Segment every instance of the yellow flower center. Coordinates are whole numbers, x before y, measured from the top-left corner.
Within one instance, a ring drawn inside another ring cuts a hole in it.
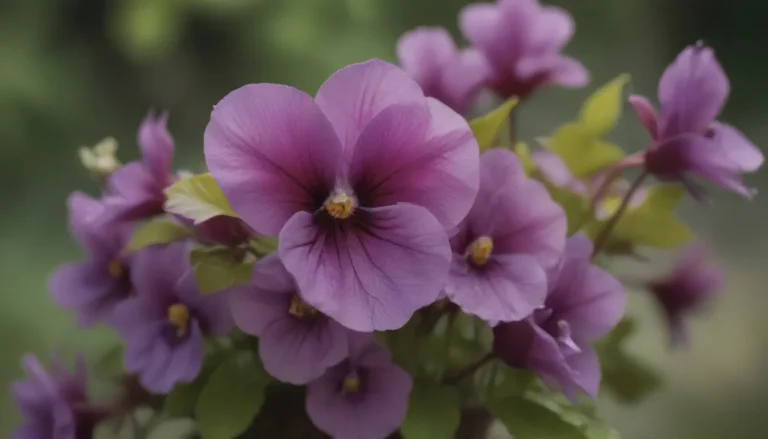
[[[176,334],[178,337],[182,337],[186,334],[190,318],[190,314],[189,310],[185,305],[177,303],[170,306],[167,311],[167,316],[168,320],[176,329]]]
[[[123,266],[119,260],[116,259],[111,261],[108,265],[108,271],[111,276],[115,278],[119,278],[123,276],[124,272]]]
[[[295,317],[299,318],[303,318],[307,317],[314,316],[318,313],[318,311],[303,301],[297,296],[293,296],[289,308],[289,314]]]
[[[468,257],[471,261],[473,263],[477,265],[484,265],[489,260],[493,250],[493,242],[491,238],[487,236],[481,236],[470,244],[468,252]]]
[[[343,192],[338,192],[329,197],[324,204],[325,211],[332,217],[339,219],[345,219],[351,216],[356,206],[356,200],[352,197]]]
[[[359,377],[355,374],[353,374],[347,377],[346,377],[343,383],[343,392],[346,394],[355,393],[359,392],[361,383]]]

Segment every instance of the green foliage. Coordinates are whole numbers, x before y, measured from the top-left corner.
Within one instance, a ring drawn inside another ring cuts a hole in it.
[[[615,128],[622,114],[622,111],[625,100],[624,95],[624,90],[630,79],[629,74],[622,74],[591,95],[584,103],[580,112],[580,118],[581,124],[598,137],[602,137]]]
[[[635,403],[641,401],[661,385],[661,381],[658,375],[650,368],[626,352],[625,345],[629,337],[635,330],[635,322],[629,318],[625,318],[611,333],[596,346],[603,372],[602,385],[618,399],[626,403]]]
[[[236,214],[215,180],[209,173],[195,175],[179,180],[165,190],[167,199],[164,208],[170,213],[174,213],[193,220],[197,224],[217,216],[223,215],[238,218]]]
[[[250,281],[254,260],[243,253],[241,249],[234,249],[226,247],[199,247],[193,249],[190,254],[190,263],[199,289],[201,294],[209,294],[224,290],[237,285],[246,283]]]
[[[536,169],[536,165],[532,157],[531,151],[529,147],[526,143],[522,142],[518,142],[513,149],[513,151],[518,157],[527,175],[531,175]]]
[[[266,389],[271,379],[263,369],[254,352],[250,351],[242,351],[234,353],[220,364],[210,377],[199,395],[194,412],[201,439],[232,439],[244,431],[259,412],[264,400]]]
[[[401,434],[404,439],[452,439],[460,420],[459,396],[456,387],[442,386],[426,380],[419,380],[414,383],[414,387],[411,393],[408,411],[405,419],[400,429]]]
[[[192,236],[192,231],[183,225],[166,218],[158,218],[145,223],[138,227],[126,248],[127,251],[134,252],[153,245],[158,245],[167,244],[187,237]]]
[[[221,364],[224,356],[220,354],[208,354],[206,358],[200,374],[191,382],[176,385],[168,395],[164,398],[163,415],[167,417],[186,417],[192,415],[198,402],[199,397],[211,376]]]
[[[510,434],[517,439],[584,439],[588,438],[579,428],[565,420],[560,414],[541,404],[525,397],[509,397],[490,402],[488,408],[494,416],[502,422]]]
[[[584,223],[588,220],[590,213],[590,203],[588,198],[584,195],[576,193],[566,188],[557,187],[550,184],[546,184],[547,189],[552,199],[562,207],[566,215],[567,219],[568,228],[567,232],[568,236],[575,234]]]
[[[484,115],[471,121],[470,126],[477,141],[481,152],[496,146],[501,146],[497,142],[500,130],[509,118],[511,113],[518,103],[518,98],[511,98],[495,109]]]

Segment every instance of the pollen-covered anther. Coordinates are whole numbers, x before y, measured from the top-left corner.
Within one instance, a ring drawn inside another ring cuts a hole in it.
[[[342,192],[338,192],[329,197],[324,204],[325,211],[331,216],[338,219],[345,219],[351,216],[356,206],[356,201],[354,197]]]
[[[361,382],[357,374],[353,373],[346,377],[342,385],[342,389],[345,394],[356,393],[360,391]]]
[[[483,265],[487,263],[490,258],[493,251],[493,242],[491,238],[487,236],[481,236],[470,244],[467,254],[468,259],[473,263],[477,265]]]
[[[288,312],[295,317],[302,318],[309,317],[317,315],[318,311],[306,303],[297,296],[294,296],[291,300]]]
[[[110,275],[115,278],[121,278],[124,273],[124,269],[122,264],[119,260],[115,259],[115,260],[110,261],[107,268]]]
[[[176,335],[179,337],[186,335],[190,318],[190,312],[187,306],[178,303],[170,306],[167,311],[167,318],[170,324],[176,328]]]

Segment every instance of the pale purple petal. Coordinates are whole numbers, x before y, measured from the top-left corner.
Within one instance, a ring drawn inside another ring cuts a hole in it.
[[[422,88],[427,96],[440,90],[435,90],[439,85],[441,75],[444,68],[453,58],[456,52],[456,48],[451,36],[445,29],[437,27],[421,27],[402,35],[397,44],[397,53],[399,61],[402,67]]]
[[[332,224],[330,232],[318,230],[312,214],[300,211],[287,223],[280,235],[279,254],[288,271],[295,276],[300,290],[307,303],[351,329],[361,331],[396,329],[404,325],[416,310],[431,303],[436,299],[446,280],[452,254],[443,226],[423,207],[407,204],[399,204],[361,212],[365,217],[358,226],[346,223]]]
[[[261,335],[270,324],[285,316],[290,305],[291,296],[282,292],[265,290],[259,288],[257,284],[251,284],[237,288],[231,293],[229,298],[231,311],[235,322],[238,328],[251,335]]]
[[[464,114],[470,110],[477,100],[479,93],[491,74],[490,67],[487,60],[479,51],[472,49],[463,49],[453,59],[449,61],[440,78],[441,95],[434,96],[459,113]]]
[[[157,300],[163,300],[160,298],[178,298],[179,292],[192,297],[196,289],[189,291],[194,284],[188,254],[188,244],[184,242],[178,242],[163,246],[154,246],[146,248],[135,254],[133,258],[130,274],[132,284],[136,292],[140,296],[152,297]],[[187,288],[176,288],[182,286]]]
[[[131,221],[145,219],[163,213],[163,205],[165,201],[164,189],[170,181],[158,182],[144,165],[140,162],[134,162],[126,165],[111,174],[107,183],[107,192],[103,198],[104,209],[98,221],[107,224],[119,221]]]
[[[233,327],[234,323],[232,312],[229,305],[229,297],[230,291],[221,291],[214,294],[200,295],[194,277],[191,273],[187,277],[191,286],[185,290],[187,295],[195,297],[196,300],[192,300],[184,299],[185,293],[178,293],[178,296],[184,301],[190,305],[193,312],[200,321],[201,326],[206,335],[217,337],[226,336]]]
[[[477,3],[466,6],[460,11],[459,20],[459,25],[463,33],[472,44],[482,50],[489,50],[494,43],[499,14],[497,6],[489,3]]]
[[[721,143],[724,152],[727,156],[729,160],[737,164],[742,172],[753,172],[759,169],[762,165],[764,161],[764,157],[762,153],[746,136],[733,126],[721,123],[715,123],[712,129],[714,140]]]
[[[575,24],[573,19],[567,11],[557,7],[543,7],[531,29],[529,53],[546,53],[559,52],[570,41],[575,31]]]
[[[637,95],[631,95],[628,99],[640,121],[649,133],[652,139],[655,140],[658,138],[658,115],[655,109],[649,100],[643,96]]]
[[[86,262],[69,264],[59,267],[49,280],[49,289],[54,300],[60,307],[78,311],[78,326],[85,327],[91,326],[99,320],[108,317],[116,304],[128,296],[130,289],[130,283],[125,279],[120,279],[110,276],[107,265],[96,262]]]
[[[602,374],[598,358],[594,350],[588,346],[581,346],[582,352],[567,357],[566,360],[568,365],[571,370],[571,374],[575,388],[570,390],[566,387],[566,392],[570,394],[572,400],[574,399],[577,388],[593,398],[597,398]]]
[[[67,202],[69,214],[69,224],[70,230],[77,240],[79,244],[91,253],[97,252],[102,248],[101,235],[95,232],[95,221],[102,211],[103,205],[98,200],[94,199],[82,192],[74,191],[68,198]]]
[[[423,104],[424,95],[420,87],[407,73],[396,66],[380,60],[374,59],[364,62],[348,66],[334,73],[318,90],[315,100],[332,124],[345,151],[345,156],[349,158],[360,134],[365,127],[379,112],[394,104]]]
[[[202,367],[205,349],[203,335],[200,327],[197,321],[193,319],[190,323],[187,335],[184,340],[180,341],[172,350],[170,359],[164,380],[159,390],[163,392],[169,392],[175,384],[191,382],[198,376]]]
[[[171,173],[171,166],[173,158],[174,148],[174,142],[167,128],[168,114],[154,115],[150,113],[142,122],[139,128],[138,135],[138,144],[141,150],[144,164],[157,181],[169,180]]]
[[[213,110],[204,138],[206,163],[234,209],[246,223],[259,233],[276,236],[284,224],[296,211],[313,211],[318,189],[329,192],[335,182],[340,161],[341,148],[332,126],[309,95],[290,87],[272,84],[252,84],[237,89],[222,99]]]
[[[531,80],[535,78],[541,78],[539,85],[555,84],[565,87],[577,88],[585,86],[589,81],[590,76],[588,70],[578,61],[574,59],[557,55],[543,57],[528,57],[520,59],[516,66],[515,72],[522,80]]]

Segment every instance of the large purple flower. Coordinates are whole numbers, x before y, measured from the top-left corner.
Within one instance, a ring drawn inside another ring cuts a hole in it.
[[[687,248],[671,272],[667,275],[653,281],[649,284],[649,288],[664,311],[669,327],[671,345],[678,346],[687,342],[687,335],[684,324],[685,315],[698,309],[722,289],[724,281],[724,273],[720,266],[708,261],[706,248],[702,243],[696,243]]]
[[[408,373],[390,361],[389,354],[385,348],[374,341],[370,334],[357,334],[350,337],[350,355],[348,359],[328,370],[320,379],[307,384],[306,411],[313,423],[320,429],[336,439],[380,439],[386,437],[398,428],[404,419],[407,409],[413,381]]]
[[[502,149],[493,149],[481,155],[480,174],[481,178],[480,189],[474,205],[451,241],[453,256],[451,272],[445,291],[448,297],[465,311],[489,321],[516,321],[525,318],[542,305],[547,294],[547,272],[555,268],[565,247],[567,222],[563,210],[554,202],[541,184],[527,178],[521,165],[513,153]]]
[[[455,227],[468,212],[478,189],[478,148],[466,120],[438,101],[424,96],[418,84],[399,68],[376,59],[339,70],[322,85],[315,98],[290,87],[272,84],[248,85],[232,92],[216,105],[205,133],[205,153],[208,167],[239,216],[258,233],[279,236],[279,254],[287,270],[294,276],[306,302],[351,329],[361,331],[394,329],[402,326],[418,308],[434,302],[443,286],[450,265],[450,250],[446,230]]]
[[[481,53],[473,49],[457,50],[451,35],[443,28],[432,28],[422,27],[404,34],[400,39],[397,46],[397,52],[400,63],[405,71],[409,73],[423,89],[425,95],[438,99],[462,115],[471,109],[490,72],[487,62]]]
[[[84,361],[79,357],[74,375],[57,359],[52,360],[50,371],[46,371],[34,356],[28,354],[23,361],[23,366],[28,375],[28,379],[13,383],[12,392],[14,399],[24,418],[24,423],[12,433],[11,439],[77,439],[90,436],[99,416],[88,409],[87,381]]]
[[[245,332],[259,337],[259,353],[266,370],[277,379],[294,384],[302,385],[320,377],[328,368],[344,360],[348,356],[347,337],[350,331],[305,303],[301,297],[293,279],[276,256],[270,256],[255,265],[252,283],[232,291],[230,299],[231,309],[236,325]]]
[[[658,97],[661,107],[661,115],[657,115],[651,103],[643,96],[631,96],[630,100],[639,118],[650,134],[653,142],[645,154],[645,169],[662,180],[679,180],[685,183],[697,194],[701,191],[687,179],[689,174],[709,181],[746,197],[754,196],[755,191],[745,186],[740,178],[743,173],[756,171],[763,163],[763,154],[736,128],[716,121],[729,94],[729,82],[712,49],[700,43],[686,48],[666,70],[660,79]]]
[[[167,129],[167,115],[157,115],[149,114],[140,125],[138,133],[138,143],[141,151],[142,159],[128,164],[111,174],[107,182],[107,188],[104,201],[106,207],[102,221],[106,222],[140,220],[162,213],[165,200],[164,190],[175,180],[171,169],[175,143]]]
[[[601,374],[597,357],[589,343],[608,333],[621,320],[626,300],[621,284],[610,275],[590,263],[592,245],[582,234],[569,238],[559,272],[552,275],[550,289],[544,307],[535,311],[532,316],[523,321],[500,324],[494,328],[494,352],[510,366],[535,371],[549,386],[562,388],[569,397],[574,398],[578,389],[593,397],[598,393]]]
[[[560,53],[574,33],[574,23],[568,12],[556,7],[542,7],[537,0],[499,0],[496,4],[482,3],[466,6],[460,13],[460,27],[469,41],[484,54],[491,66],[492,71],[488,85],[502,97],[519,96],[522,100],[539,88],[553,84],[568,87],[582,87],[589,82],[589,74],[581,63]]]
[[[70,231],[88,254],[88,261],[67,264],[57,269],[51,277],[49,283],[49,288],[56,303],[63,308],[75,310],[78,314],[78,321],[81,326],[90,326],[98,321],[109,317],[115,305],[129,295],[131,288],[129,273],[129,260],[122,252],[130,237],[130,226],[121,224],[106,224],[95,220],[104,210],[104,204],[80,192],[73,192],[68,199]]]
[[[159,393],[168,393],[176,383],[192,381],[201,369],[204,351],[203,337],[207,335],[220,336],[225,335],[233,325],[225,294],[221,293],[204,296],[200,295],[189,265],[187,243],[177,242],[164,247],[149,247],[136,254],[131,274],[136,296],[125,300],[115,308],[113,322],[115,328],[125,341],[124,365],[127,371],[139,375],[140,383],[148,390]]]

